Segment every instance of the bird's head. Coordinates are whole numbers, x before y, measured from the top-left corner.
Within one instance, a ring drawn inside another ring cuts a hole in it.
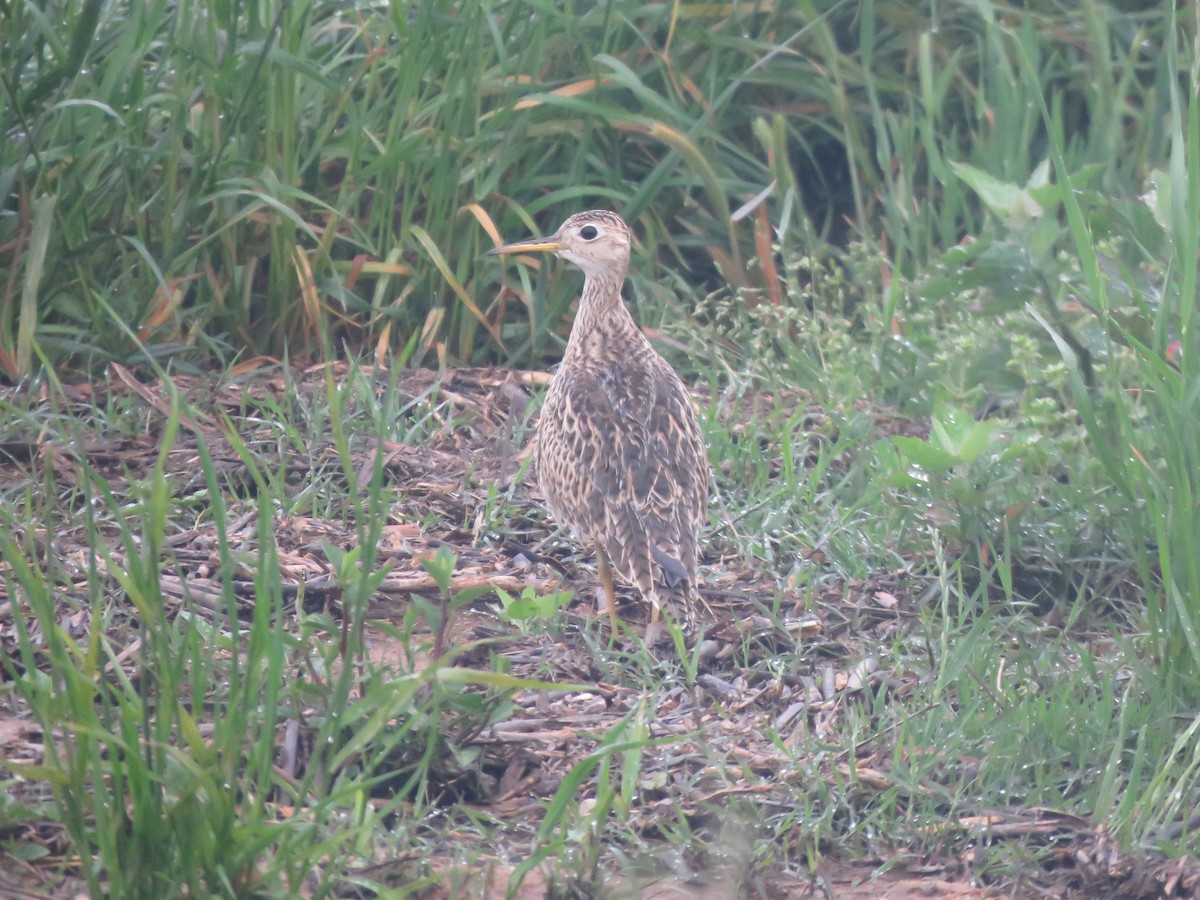
[[[580,267],[587,275],[617,273],[623,279],[630,255],[631,233],[624,221],[615,213],[599,210],[576,213],[568,218],[553,235],[502,245],[488,251],[490,256],[528,251],[552,252]]]

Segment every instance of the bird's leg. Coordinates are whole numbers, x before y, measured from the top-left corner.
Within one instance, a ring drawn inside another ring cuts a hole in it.
[[[613,574],[607,555],[603,549],[597,547],[597,572],[610,620],[611,633],[616,636],[617,630],[617,619],[616,600],[613,585]]]
[[[645,643],[648,648],[653,647],[657,642],[659,637],[660,627],[659,623],[661,612],[659,605],[656,603],[651,603],[651,617],[645,633]]]

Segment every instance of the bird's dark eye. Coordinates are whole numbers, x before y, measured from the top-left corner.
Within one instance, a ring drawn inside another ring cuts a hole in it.
[[[592,241],[598,236],[599,232],[595,226],[587,225],[579,230],[580,237],[588,241]]]

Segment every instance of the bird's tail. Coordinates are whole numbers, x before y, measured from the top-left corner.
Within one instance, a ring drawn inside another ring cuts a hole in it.
[[[661,609],[686,630],[693,630],[697,625],[699,615],[699,601],[692,578],[685,564],[653,543],[650,548],[655,571],[652,599]]]

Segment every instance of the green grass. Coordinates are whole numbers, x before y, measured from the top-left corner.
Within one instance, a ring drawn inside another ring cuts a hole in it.
[[[539,876],[561,895],[588,895],[610,878],[698,872],[752,895],[777,878],[799,883],[832,859],[973,855],[977,878],[1018,891],[1052,878],[1059,838],[988,830],[983,820],[1049,809],[1104,828],[1125,852],[1194,856],[1200,671],[1200,346],[1196,334],[1200,183],[1197,20],[1173,5],[938,4],[935,17],[889,4],[492,4],[470,16],[449,2],[352,8],[332,3],[89,3],[0,5],[0,371],[15,387],[0,392],[2,706],[29,739],[3,746],[0,853],[47,882],[102,896],[356,896],[445,885],[470,896],[484,870],[508,886]],[[716,477],[705,577],[755,629],[723,635],[720,660],[661,659],[568,609],[553,569],[525,552],[559,557],[588,603],[586,564],[560,553],[519,458],[536,405],[496,381],[470,397],[452,382],[454,364],[545,367],[561,350],[579,277],[552,261],[541,273],[480,258],[491,243],[553,228],[568,212],[593,204],[621,210],[641,238],[626,296],[675,366],[708,397],[700,409]],[[502,728],[525,716],[566,731],[557,744],[522,743]],[[501,576],[523,581],[498,600],[478,586]]]
[[[735,13],[719,6],[610,4],[558,11],[512,2],[460,17],[451,3],[423,3],[411,15],[383,7],[349,11],[337,3],[183,6],[140,1],[125,8],[94,0],[51,17],[29,3],[8,7],[0,35],[5,95],[0,181],[7,199],[0,224],[8,258],[25,263],[22,280],[9,282],[1,341],[10,375],[27,373],[40,354],[94,368],[111,359],[163,358],[178,366],[240,351],[320,353],[323,335],[357,348],[404,346],[415,361],[539,360],[557,351],[549,335],[563,322],[570,291],[498,293],[499,267],[478,264],[492,227],[508,238],[551,225],[582,205],[612,205],[640,224],[642,287],[659,306],[663,279],[693,291],[729,284],[773,291],[753,230],[773,221],[788,245],[819,253],[823,236],[887,246],[890,265],[908,278],[983,223],[980,206],[955,184],[950,163],[968,163],[1001,179],[1020,182],[1047,155],[1047,130],[1034,100],[1044,85],[1060,105],[1067,167],[1095,166],[1104,191],[1132,196],[1169,149],[1163,128],[1124,128],[1123,117],[1154,124],[1170,113],[1163,15],[1091,14],[1086,41],[1068,40],[1075,18],[1050,6],[1013,21],[1001,7],[947,7],[935,21],[842,2],[821,16],[801,5]],[[729,210],[775,182],[763,219],[729,220]],[[897,297],[876,284],[863,299],[861,315],[887,315]],[[1023,77],[1015,46],[1031,44],[1035,83]]]

